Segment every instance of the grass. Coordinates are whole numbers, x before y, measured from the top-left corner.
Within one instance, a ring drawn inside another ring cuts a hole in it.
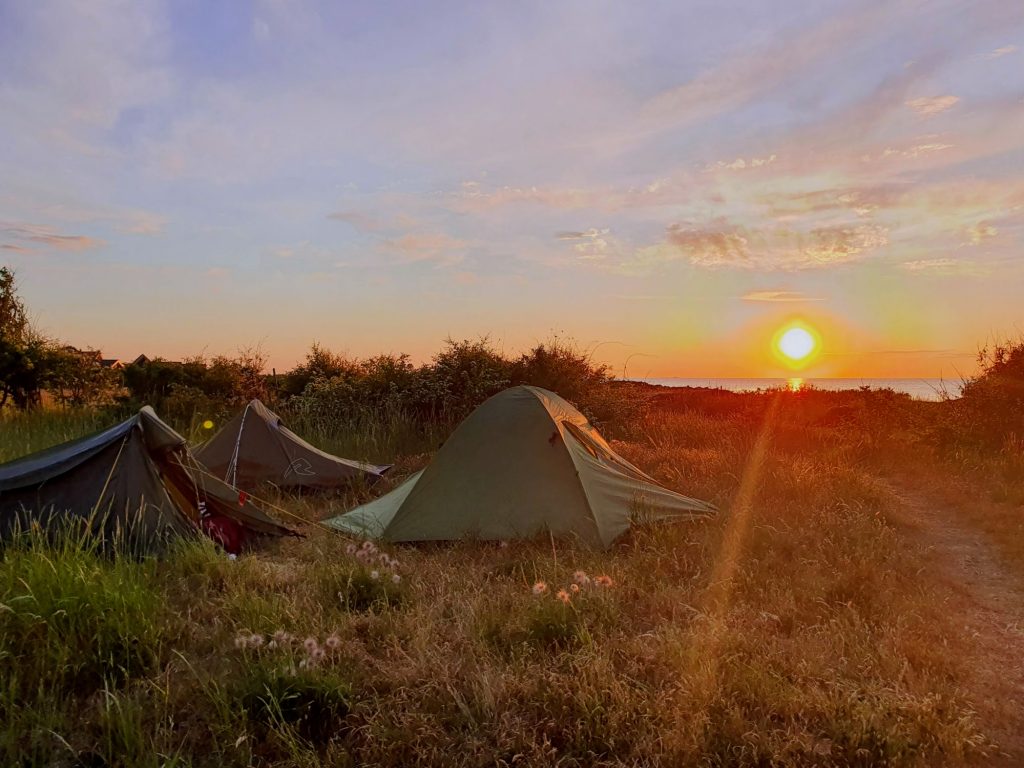
[[[636,423],[611,425],[615,449],[671,487],[716,502],[724,512],[709,523],[639,527],[607,554],[563,542],[462,543],[394,548],[359,556],[344,537],[310,524],[307,539],[276,542],[232,562],[204,542],[190,543],[158,563],[102,558],[82,546],[7,548],[0,565],[0,763],[16,765],[542,765],[933,765],[985,760],[989,741],[967,692],[969,637],[946,609],[946,586],[921,579],[926,556],[893,520],[893,498],[876,479],[883,468],[934,473],[933,458],[922,455],[921,406],[882,393],[808,393],[733,396],[676,394]],[[384,423],[357,442],[322,427],[313,442],[393,451],[399,459],[391,485],[426,462],[425,446],[440,436],[409,435]],[[6,421],[1,457],[10,458],[96,426],[87,413]],[[274,499],[311,524],[381,490],[357,489],[340,498]],[[578,571],[612,580],[608,588],[586,583],[575,593]]]

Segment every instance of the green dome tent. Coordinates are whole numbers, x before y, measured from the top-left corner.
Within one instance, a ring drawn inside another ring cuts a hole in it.
[[[34,527],[46,534],[70,527],[91,537],[104,548],[117,548],[148,555],[160,552],[171,539],[199,534],[201,517],[206,513],[230,518],[249,534],[287,535],[294,532],[278,523],[234,489],[208,473],[193,457],[184,438],[167,425],[147,406],[129,419],[109,429],[0,465],[0,540],[5,540]]]
[[[519,386],[498,393],[475,410],[455,431],[428,466],[387,495],[326,522],[331,527],[347,533],[398,542],[472,538],[496,540],[531,537],[545,529],[559,536],[572,534],[593,547],[607,548],[629,528],[632,509],[639,506],[655,520],[688,520],[715,514],[715,506],[668,490],[614,452],[580,412],[556,394],[537,387]]]
[[[235,486],[251,491],[264,482],[289,490],[328,490],[343,487],[358,478],[377,480],[391,466],[368,464],[337,457],[320,450],[305,441],[285,426],[281,418],[255,398],[213,437],[196,450],[196,457],[215,474]]]

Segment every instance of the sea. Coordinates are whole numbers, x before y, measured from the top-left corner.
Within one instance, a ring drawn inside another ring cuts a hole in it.
[[[922,378],[793,378],[658,378],[636,379],[650,384],[668,387],[691,387],[716,388],[739,392],[776,388],[786,388],[796,391],[806,386],[822,390],[837,391],[868,387],[874,389],[888,389],[908,394],[917,399],[933,401],[959,396],[962,386],[961,381]]]

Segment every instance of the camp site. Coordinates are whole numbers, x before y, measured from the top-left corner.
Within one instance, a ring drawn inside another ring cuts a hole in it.
[[[332,2],[328,0],[0,0],[0,768],[1018,768],[1024,761],[1024,2],[1000,0],[789,0]]]

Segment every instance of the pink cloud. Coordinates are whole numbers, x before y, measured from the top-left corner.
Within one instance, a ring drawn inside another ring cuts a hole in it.
[[[942,113],[952,108],[960,101],[959,97],[952,95],[942,95],[944,96],[926,97],[920,97],[906,101],[905,105],[910,108],[916,113],[925,117],[931,117]]]

